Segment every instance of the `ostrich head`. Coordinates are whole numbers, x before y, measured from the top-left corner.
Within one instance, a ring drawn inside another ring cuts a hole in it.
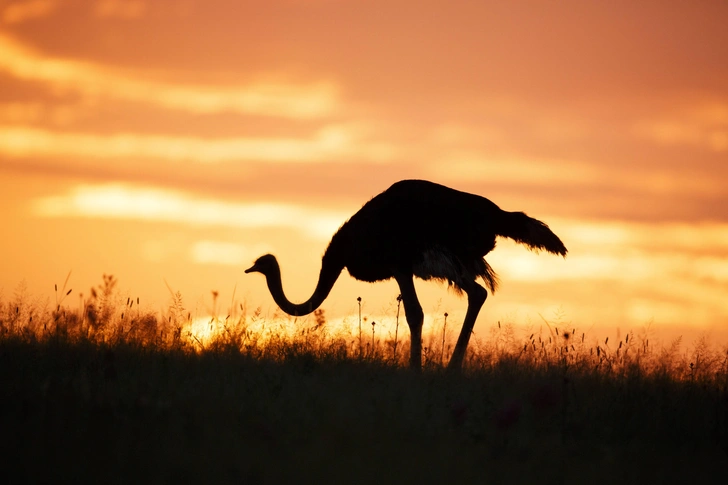
[[[276,258],[269,253],[258,258],[252,266],[244,271],[247,273],[258,272],[265,276],[269,290],[274,300],[283,311],[293,316],[303,316],[311,313],[319,307],[328,295],[336,280],[342,270],[342,268],[322,266],[322,271],[315,291],[309,300],[301,304],[297,304],[290,302],[284,293],[282,287],[280,267]]]
[[[255,261],[253,266],[245,270],[245,273],[258,272],[266,276],[270,274],[279,273],[280,271],[278,263],[275,257],[271,254],[267,254],[260,257]]]

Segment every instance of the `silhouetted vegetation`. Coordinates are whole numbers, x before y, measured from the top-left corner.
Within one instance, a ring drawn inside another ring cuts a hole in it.
[[[223,317],[211,317],[204,337],[190,331],[194,317],[185,309],[181,295],[173,294],[167,312],[161,315],[140,309],[139,299],[119,297],[114,277],[105,276],[101,285],[74,304],[71,290],[59,289],[53,307],[30,301],[22,292],[0,302],[0,423],[4,472],[25,482],[162,483],[561,483],[723,483],[728,465],[728,353],[703,339],[686,348],[679,339],[665,348],[631,332],[619,341],[595,341],[562,323],[545,322],[545,331],[520,337],[512,325],[494,323],[488,337],[473,342],[462,373],[447,373],[446,317],[424,342],[425,360],[422,375],[406,368],[408,339],[379,338],[376,324],[356,317],[350,333],[331,329],[323,310],[303,320],[268,318],[239,304]]]

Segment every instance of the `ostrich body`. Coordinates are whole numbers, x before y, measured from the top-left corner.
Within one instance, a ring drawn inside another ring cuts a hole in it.
[[[317,286],[308,301],[297,305],[287,299],[282,288],[280,268],[275,257],[270,254],[260,257],[245,273],[260,272],[265,276],[273,299],[283,311],[294,316],[306,315],[317,309],[324,301],[344,268],[357,280],[373,282],[394,278],[399,286],[411,335],[410,367],[421,369],[421,334],[424,314],[416,293],[413,279],[446,281],[458,292],[467,294],[468,305],[463,325],[449,364],[453,370],[462,366],[470,336],[478,314],[487,297],[486,288],[494,293],[498,284],[497,276],[483,257],[495,247],[497,236],[510,238],[535,251],[543,250],[565,257],[567,250],[561,241],[544,223],[519,212],[506,212],[486,198],[423,180],[402,180],[371,199],[334,234],[322,258],[322,265]],[[482,278],[485,288],[477,283],[478,278]]]

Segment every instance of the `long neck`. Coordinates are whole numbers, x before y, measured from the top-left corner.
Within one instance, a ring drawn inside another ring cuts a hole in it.
[[[293,316],[303,316],[311,313],[319,307],[328,295],[344,267],[332,263],[324,257],[317,285],[312,296],[306,302],[298,304],[293,303],[286,297],[282,287],[280,268],[277,264],[274,269],[265,275],[268,287],[275,302],[283,311]]]

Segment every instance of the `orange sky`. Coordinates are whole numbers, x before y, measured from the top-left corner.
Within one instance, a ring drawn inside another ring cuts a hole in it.
[[[261,276],[241,272],[259,255],[270,250],[280,258],[286,291],[293,300],[307,299],[315,284],[321,255],[334,231],[369,198],[402,178],[425,178],[488,197],[506,210],[521,210],[548,223],[570,249],[566,260],[543,254],[537,256],[504,240],[488,259],[504,283],[483,309],[475,334],[496,320],[537,321],[561,313],[580,328],[636,329],[652,319],[656,328],[687,325],[716,332],[728,329],[728,195],[728,4],[724,2],[367,1],[281,0],[263,2],[162,0],[0,1],[0,203],[5,231],[0,243],[0,286],[4,298],[12,297],[23,280],[29,294],[44,297],[73,270],[69,286],[86,293],[106,272],[118,276],[120,289],[159,310],[169,303],[165,281],[182,293],[189,308],[210,308],[210,290],[220,291],[221,300],[246,299],[251,306],[274,307]],[[372,316],[390,308],[397,291],[394,282],[368,286],[343,275],[324,307],[332,317],[355,313],[358,295]],[[466,304],[434,283],[418,285],[425,312],[461,314]]]

